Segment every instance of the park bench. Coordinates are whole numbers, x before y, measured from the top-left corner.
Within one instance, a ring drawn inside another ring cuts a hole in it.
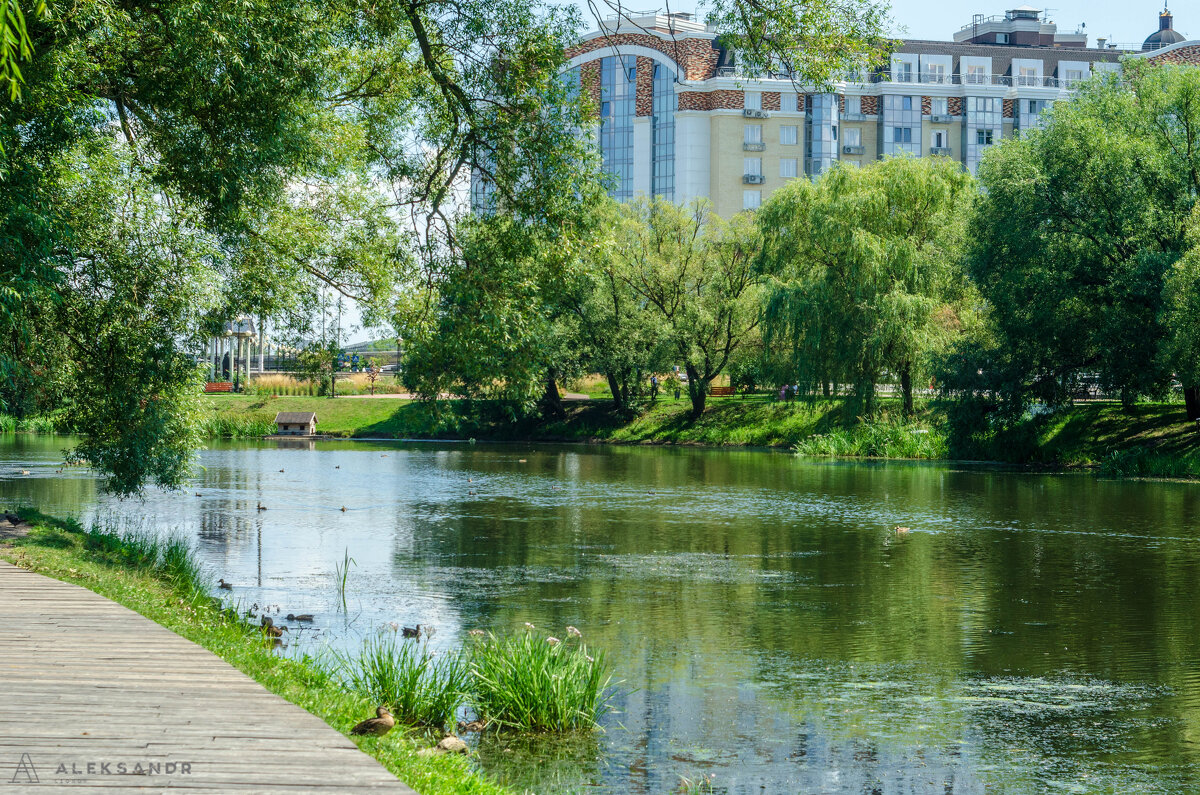
[[[205,393],[228,393],[232,392],[232,382],[206,382],[204,390]]]
[[[736,395],[736,388],[731,386],[714,386],[710,388],[710,395],[715,397],[718,396],[732,396]]]

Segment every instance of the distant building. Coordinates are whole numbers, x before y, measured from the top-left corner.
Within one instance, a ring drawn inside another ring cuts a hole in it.
[[[317,415],[312,412],[278,412],[275,421],[278,435],[299,435],[310,436],[316,434]]]
[[[794,84],[788,74],[744,75],[735,53],[721,46],[710,28],[685,13],[613,18],[568,50],[568,75],[594,99],[600,118],[595,134],[605,170],[614,177],[613,196],[624,201],[638,195],[661,196],[680,203],[706,196],[723,217],[756,207],[791,178],[816,177],[838,163],[853,167],[887,155],[948,156],[973,173],[987,147],[1038,124],[1040,113],[1096,72],[1119,69],[1119,59],[1127,56],[1200,64],[1200,41],[1186,42],[1175,32],[1167,9],[1159,17],[1159,30],[1139,45],[1113,45],[1102,39],[1092,48],[1083,30],[1065,34],[1039,9],[1022,5],[994,18],[977,15],[948,41],[902,40],[880,72],[852,76],[823,93]],[[486,193],[486,186],[476,185],[477,196]]]

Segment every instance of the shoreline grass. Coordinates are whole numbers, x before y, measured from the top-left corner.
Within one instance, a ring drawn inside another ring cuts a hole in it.
[[[23,568],[82,586],[131,609],[211,651],[276,694],[314,714],[345,735],[357,722],[373,713],[376,702],[366,694],[346,687],[329,666],[308,655],[298,659],[280,656],[254,627],[245,623],[209,595],[203,574],[186,543],[176,539],[164,539],[142,533],[119,533],[116,528],[82,528],[76,522],[58,520],[25,510],[17,512],[33,525],[28,536],[0,545],[0,557]],[[352,738],[362,749],[423,795],[513,795],[513,790],[503,787],[475,769],[468,758],[460,755],[420,756],[415,751],[428,744],[420,737],[398,729],[383,737]]]

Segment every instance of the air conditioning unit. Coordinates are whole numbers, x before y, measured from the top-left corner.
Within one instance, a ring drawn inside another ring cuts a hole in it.
[[[845,145],[841,148],[844,154],[853,155],[861,155],[865,153],[865,147],[861,145]]]
[[[744,174],[743,179],[743,184],[762,184],[766,181],[764,175],[760,174]]]
[[[769,112],[759,109],[750,109],[748,108],[743,110],[744,117],[749,118],[765,119],[769,117]]]
[[[954,118],[950,115],[940,114],[934,114],[930,116],[930,121],[933,123],[952,123]]]

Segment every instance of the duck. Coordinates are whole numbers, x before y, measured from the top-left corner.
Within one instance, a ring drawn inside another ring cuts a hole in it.
[[[280,473],[284,473],[285,471],[282,467],[279,471]]]
[[[196,497],[200,497],[203,495],[199,492],[196,492],[195,495]]]
[[[233,584],[226,582],[223,578],[218,580],[218,588],[225,590],[232,590]]]
[[[312,622],[315,617],[311,614],[296,614],[288,613],[286,619],[290,621],[307,622]]]
[[[260,501],[257,505],[257,510],[259,511],[263,511],[267,510],[266,506],[263,506]]]
[[[457,725],[458,732],[481,732],[485,730],[487,723],[481,720],[472,720],[474,721],[467,722],[459,721]]]
[[[350,731],[350,735],[359,735],[382,736],[387,734],[395,725],[395,720],[388,709],[384,706],[378,706],[376,710],[376,717],[365,720],[354,726]]]
[[[348,509],[344,506],[343,505],[340,509],[341,512],[346,512],[347,510]]]
[[[893,531],[899,534],[905,534],[910,532],[910,528],[901,526],[896,526]]]
[[[263,615],[261,619],[261,627],[265,635],[277,639],[281,637],[283,632],[287,631],[288,627],[276,627],[272,619],[268,616]]]
[[[335,465],[335,469],[340,469],[340,465]]]
[[[415,638],[419,637],[421,630],[421,625],[418,624],[414,627],[402,627],[401,631],[404,638]]]

